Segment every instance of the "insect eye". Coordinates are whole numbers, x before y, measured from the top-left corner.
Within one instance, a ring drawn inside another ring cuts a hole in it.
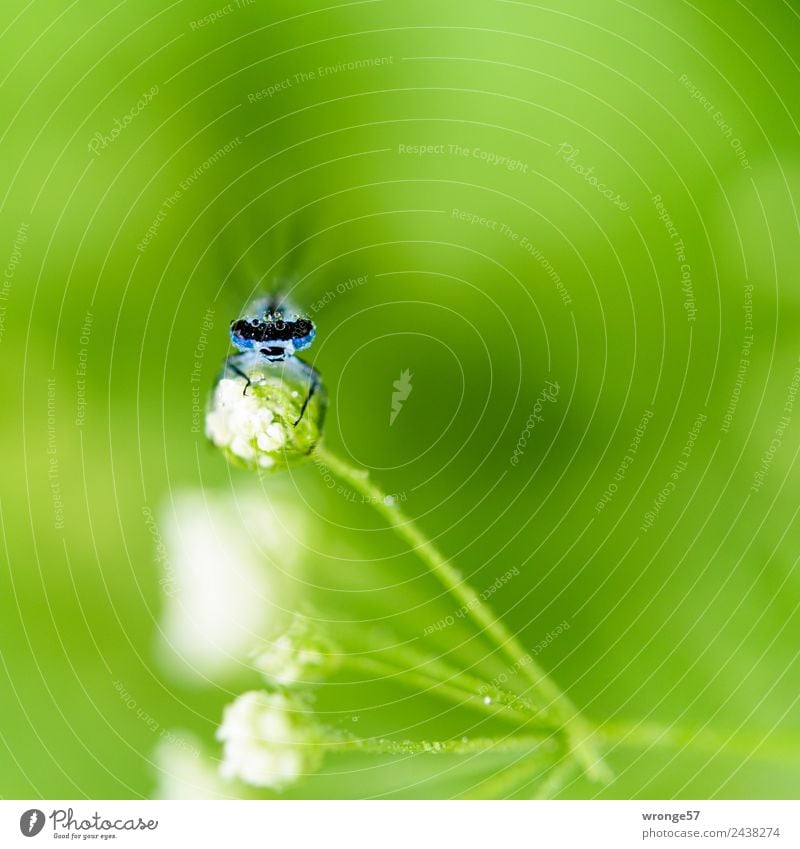
[[[284,321],[280,320],[279,320],[274,323],[274,328],[278,331],[282,331],[285,329],[285,325]]]

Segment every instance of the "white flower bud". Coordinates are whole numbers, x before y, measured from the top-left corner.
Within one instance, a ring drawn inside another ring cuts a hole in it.
[[[208,490],[171,493],[169,505],[159,514],[160,522],[150,527],[163,551],[159,556],[163,570],[162,585],[165,601],[157,647],[159,657],[173,675],[187,680],[206,679],[221,682],[242,674],[253,646],[258,645],[283,625],[282,610],[294,608],[297,602],[292,581],[286,577],[299,567],[304,553],[301,542],[310,533],[304,512],[290,499],[280,497],[283,481],[271,480],[271,501],[265,501],[263,488],[246,486],[233,498],[230,493]]]
[[[251,469],[281,468],[306,458],[319,440],[325,407],[324,391],[317,374],[310,366],[293,356],[278,365],[254,356],[238,360],[237,367],[249,380],[227,367],[213,390],[206,417],[206,435],[233,462]]]
[[[216,737],[224,743],[223,760],[219,771],[222,777],[228,779],[237,778],[250,785],[280,790],[318,768],[321,755],[316,729],[301,704],[283,694],[251,691],[243,694],[225,709],[222,723]]]
[[[161,737],[154,753],[154,760],[156,768],[156,787],[153,798],[171,800],[212,799],[232,798],[231,787],[221,780],[216,765],[210,756],[205,752],[199,739],[187,732],[169,729],[161,729]]]
[[[257,652],[254,658],[254,665],[264,676],[269,683],[283,687],[289,687],[313,682],[321,678],[335,667],[335,661],[331,654],[332,647],[305,617],[296,614],[290,626],[262,649]]]

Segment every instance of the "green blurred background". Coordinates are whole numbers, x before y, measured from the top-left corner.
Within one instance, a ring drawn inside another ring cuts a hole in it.
[[[295,586],[324,618],[354,624],[366,639],[383,628],[411,641],[454,607],[368,506],[336,496],[313,465],[262,483],[226,465],[197,431],[197,411],[227,350],[227,324],[254,293],[281,282],[318,322],[318,340],[311,354],[330,392],[327,442],[373,473],[481,591],[514,566],[520,573],[491,596],[491,604],[529,648],[566,620],[570,627],[536,658],[590,718],[609,732],[608,757],[618,778],[606,788],[576,778],[562,792],[577,797],[794,797],[800,780],[798,510],[799,374],[800,6],[797,2],[557,2],[373,0],[358,3],[7,1],[0,16],[2,102],[0,351],[3,355],[0,796],[133,799],[158,793],[154,749],[164,729],[187,729],[219,756],[212,739],[224,705],[253,682],[245,670],[212,679],[176,673],[159,648],[159,623],[167,603],[157,545],[170,499],[199,490],[232,500],[251,489],[305,521]],[[481,759],[331,758],[322,773],[291,789],[292,796],[449,796],[495,772],[494,757]],[[446,733],[455,723],[431,697],[400,698],[378,681],[333,691],[329,703],[373,733]],[[422,643],[491,677],[504,667],[462,622]],[[518,465],[510,460],[548,379],[560,390],[527,434]],[[390,428],[392,383],[409,368],[414,389]],[[630,464],[618,475],[642,419],[652,413]]]

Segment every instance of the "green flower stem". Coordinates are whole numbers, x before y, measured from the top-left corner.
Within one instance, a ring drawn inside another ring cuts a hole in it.
[[[550,759],[545,763],[539,760],[526,757],[522,757],[475,785],[458,797],[466,799],[501,799],[508,798],[512,793],[517,793],[532,782],[541,780],[548,772],[558,768]],[[569,751],[563,755],[569,762],[577,767],[579,764]]]
[[[513,663],[523,670],[538,691],[552,706],[569,740],[571,750],[592,779],[609,782],[611,774],[600,755],[595,742],[595,730],[580,714],[571,701],[526,652],[518,640],[495,616],[474,590],[409,517],[370,480],[367,470],[353,466],[320,443],[314,453],[317,459],[344,482],[363,495],[413,549],[445,588],[467,609],[480,629],[485,632]]]
[[[401,670],[423,675],[433,683],[453,686],[466,696],[472,698],[479,698],[485,705],[485,697],[489,696],[490,704],[506,706],[525,719],[537,717],[543,726],[558,728],[551,711],[541,704],[535,704],[525,697],[491,684],[442,660],[423,653],[406,644],[397,644],[396,640],[384,636],[382,641],[387,646],[377,651],[373,647],[362,642],[362,654],[356,656],[380,663],[386,663],[387,669],[395,668],[395,674],[399,674]],[[358,642],[360,636],[354,632],[352,639]],[[344,658],[349,661],[353,656],[349,655]],[[384,661],[384,657],[389,657],[389,662]]]
[[[708,755],[727,754],[733,756],[766,761],[796,763],[800,755],[800,739],[765,731],[733,730],[683,727],[646,721],[639,723],[611,722],[603,725],[599,730],[600,735],[607,745],[640,749],[655,747],[696,752]]]
[[[456,684],[440,680],[434,676],[417,670],[394,666],[386,662],[365,657],[351,656],[346,661],[349,666],[369,674],[377,674],[387,678],[395,678],[406,681],[415,686],[435,693],[450,700],[457,705],[472,708],[490,715],[515,720],[521,723],[530,723],[536,720],[536,715],[517,710],[493,699],[487,703],[477,691],[460,687]]]
[[[552,799],[564,788],[571,779],[576,771],[577,763],[575,759],[564,759],[562,762],[553,768],[545,780],[539,785],[534,798],[539,800]]]
[[[437,741],[393,740],[384,738],[362,739],[328,740],[321,743],[326,749],[337,752],[348,751],[360,751],[372,754],[389,754],[393,755],[410,754],[471,754],[489,751],[497,752],[522,750],[531,751],[542,749],[549,751],[557,747],[550,736],[520,735],[501,738],[487,737]]]
[[[392,646],[390,652],[406,666],[413,666],[433,678],[456,684],[471,693],[482,697],[489,696],[493,702],[540,717],[546,723],[554,724],[552,713],[543,703],[535,704],[525,697],[486,682],[476,676],[458,669],[446,662],[423,654],[408,646]]]

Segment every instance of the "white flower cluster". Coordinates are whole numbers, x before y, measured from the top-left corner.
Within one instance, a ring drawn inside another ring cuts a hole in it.
[[[263,404],[260,397],[255,394],[243,394],[244,380],[222,378],[216,386],[211,407],[206,418],[206,434],[215,445],[225,449],[247,465],[257,465],[266,469],[275,465],[274,453],[279,451],[286,445],[287,435],[284,426],[276,421],[273,410]]]
[[[206,415],[206,436],[233,462],[253,470],[278,469],[306,459],[320,438],[325,409],[325,392],[317,374],[311,366],[293,357],[281,364],[270,363],[256,357],[241,361],[238,375],[229,367],[214,387]]]
[[[156,787],[153,798],[170,800],[219,799],[232,798],[231,786],[222,781],[214,760],[204,751],[201,741],[189,732],[173,729],[164,729],[154,752],[154,760],[157,768]]]
[[[251,691],[243,694],[225,709],[222,723],[216,737],[224,743],[223,760],[219,773],[226,779],[239,779],[253,786],[279,790],[318,768],[321,755],[314,726],[299,703],[285,694]]]
[[[299,606],[292,577],[301,567],[304,550],[299,541],[308,538],[307,518],[288,496],[292,483],[278,478],[268,481],[269,500],[261,487],[246,488],[235,497],[210,490],[171,493],[170,503],[153,522],[151,532],[164,550],[162,585],[165,604],[157,649],[160,662],[174,675],[188,681],[231,685],[248,668],[252,669],[254,656],[267,681],[278,688],[316,679],[326,666],[327,641],[316,633],[314,622],[295,614],[288,620],[285,612]],[[201,742],[180,731],[165,731],[156,752],[158,798],[244,798],[264,787],[279,789],[315,769],[321,758],[320,744],[309,745],[319,737],[302,704],[295,710],[293,696],[273,696],[266,692],[249,694],[229,707],[219,736],[226,739],[223,771]],[[251,790],[223,779],[234,775],[254,786]]]
[[[296,605],[291,582],[286,577],[298,569],[303,552],[297,541],[309,533],[302,512],[286,498],[275,497],[267,503],[262,490],[246,488],[234,499],[228,494],[210,490],[172,493],[169,506],[160,513],[156,531],[166,550],[161,581],[165,599],[157,647],[159,657],[172,674],[183,679],[222,682],[240,675],[254,646],[280,626],[281,611]],[[278,479],[270,484],[279,495],[283,484]]]
[[[296,615],[289,627],[255,655],[254,662],[256,669],[262,673],[269,683],[282,687],[289,687],[310,683],[317,680],[333,667],[333,659],[330,654],[330,648],[315,630],[312,624],[304,616]]]

